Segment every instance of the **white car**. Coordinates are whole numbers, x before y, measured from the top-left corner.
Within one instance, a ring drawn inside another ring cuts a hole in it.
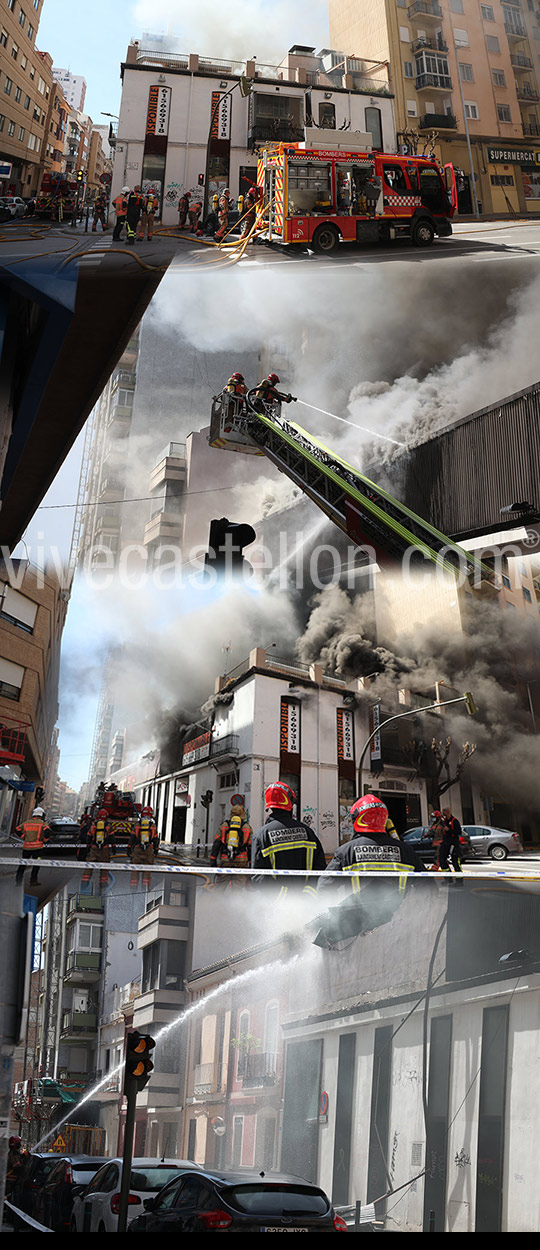
[[[74,1200],[69,1232],[117,1232],[122,1172],[122,1158],[105,1159],[102,1167],[97,1171],[88,1185]],[[128,1203],[128,1223],[144,1210],[143,1201],[154,1196],[171,1180],[185,1171],[191,1171],[199,1166],[188,1160],[145,1158],[136,1158],[132,1160],[130,1189]]]
[[[8,196],[0,198],[0,206],[9,213],[12,218],[25,216],[26,212],[26,203],[19,197]]]

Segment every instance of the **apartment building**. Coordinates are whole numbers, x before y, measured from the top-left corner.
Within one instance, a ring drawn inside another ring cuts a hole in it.
[[[360,5],[351,0],[329,0],[330,32],[333,45],[354,56],[357,49],[388,64],[394,93],[398,143],[406,150],[419,151],[433,140],[441,163],[453,163],[457,176],[460,213],[475,212],[475,198],[481,213],[501,215],[540,213],[540,8],[536,0],[495,0],[489,5],[476,0],[367,0]],[[472,170],[467,145],[467,131],[472,151]]]
[[[42,4],[40,0],[0,0],[0,193],[29,197],[35,194],[38,188],[47,141],[47,120],[52,84],[52,60],[49,54],[39,52],[36,44]]]

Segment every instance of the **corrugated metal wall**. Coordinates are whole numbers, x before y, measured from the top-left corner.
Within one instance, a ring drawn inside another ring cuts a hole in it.
[[[501,528],[501,507],[523,499],[540,508],[540,383],[493,405],[470,415],[427,442],[419,445],[381,470],[373,464],[364,470],[382,485],[387,485],[399,499],[446,534],[455,536],[489,532]]]

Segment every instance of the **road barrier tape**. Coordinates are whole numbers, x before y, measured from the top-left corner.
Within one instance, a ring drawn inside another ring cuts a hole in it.
[[[61,860],[43,858],[29,859],[2,857],[0,859],[0,866],[16,867],[21,866],[28,870],[52,868],[69,870],[73,873],[91,870],[97,872],[109,869],[115,872],[131,872],[169,874],[242,876],[263,878],[267,876],[312,877],[332,877],[340,880],[345,884],[349,879],[349,875],[341,872],[295,870],[291,869],[278,869],[275,873],[262,868],[216,867],[202,863],[198,865],[156,863],[152,865],[124,863],[113,860],[109,862]],[[469,874],[473,877],[512,877],[512,879],[530,881],[534,875],[520,875],[509,870],[492,868]],[[463,879],[468,874],[466,869],[463,873],[441,873],[437,879],[445,882]],[[433,873],[429,869],[422,873],[415,873],[415,877],[424,876],[433,880]],[[362,878],[373,877],[380,880],[380,872],[362,873]],[[537,874],[540,878],[540,868]]]

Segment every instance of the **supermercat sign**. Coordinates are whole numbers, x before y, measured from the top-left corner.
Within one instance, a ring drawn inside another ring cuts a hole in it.
[[[487,147],[487,153],[488,161],[493,164],[503,164],[540,165],[540,150],[533,150],[506,148],[497,148]]]

